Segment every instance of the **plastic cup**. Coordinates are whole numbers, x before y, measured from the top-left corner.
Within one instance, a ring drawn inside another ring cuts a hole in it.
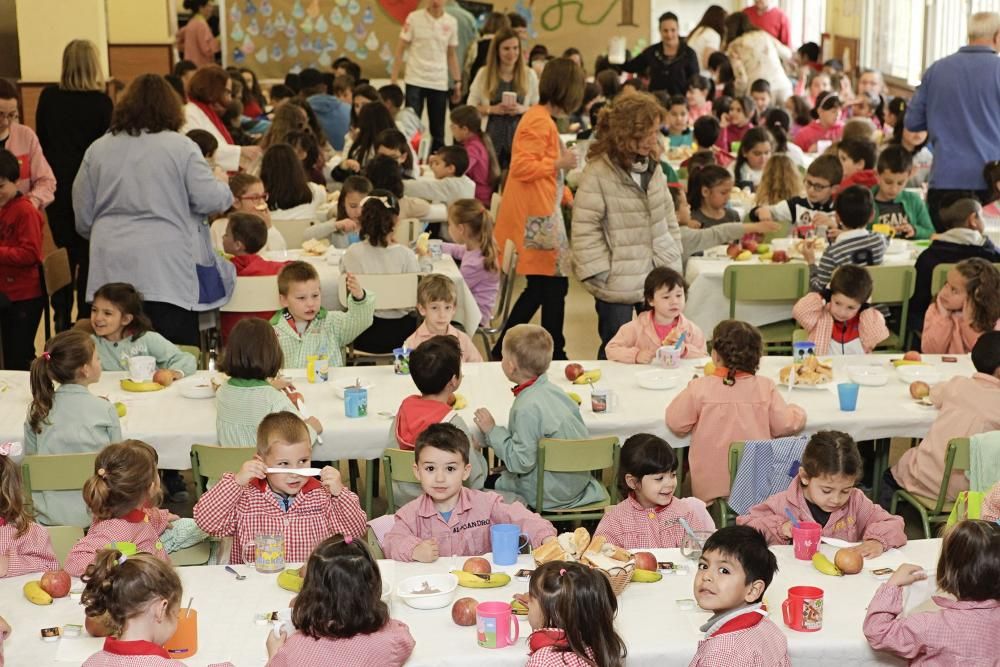
[[[128,368],[129,376],[131,380],[138,383],[152,381],[156,368],[156,358],[151,356],[140,355],[138,356],[133,356],[128,359]]]
[[[496,565],[514,565],[517,561],[521,547],[527,544],[528,539],[526,535],[522,534],[520,527],[515,524],[494,524],[491,528],[491,545],[493,561]]]
[[[860,384],[855,383],[840,383],[837,385],[840,410],[849,412],[857,410],[856,409]]]
[[[255,565],[257,572],[268,574],[281,572],[285,566],[284,559],[285,551],[283,534],[260,534],[255,536]]]
[[[178,618],[178,623],[175,633],[168,641],[163,644],[163,648],[169,653],[172,659],[180,660],[192,657],[198,652],[198,636],[197,611],[192,609],[181,609]]]
[[[820,630],[822,626],[824,592],[820,588],[809,586],[795,586],[788,589],[788,597],[782,603],[782,614],[785,624],[791,629],[802,632],[812,632]]]
[[[519,623],[513,614],[511,605],[505,602],[490,601],[480,603],[477,608],[477,639],[479,646],[486,648],[502,648],[513,644],[519,638]]]
[[[813,555],[817,552],[820,541],[822,526],[814,522],[803,521],[799,523],[799,527],[792,526],[792,536],[794,555],[796,559],[803,560],[811,560]]]

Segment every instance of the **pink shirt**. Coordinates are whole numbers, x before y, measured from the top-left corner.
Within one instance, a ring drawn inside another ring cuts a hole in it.
[[[42,572],[59,569],[59,563],[54,553],[49,534],[43,527],[36,523],[30,523],[24,535],[16,537],[17,529],[13,524],[4,524],[0,518],[0,554],[7,554],[9,561],[6,577],[12,577],[35,572]]]
[[[890,514],[880,506],[872,502],[860,489],[855,488],[850,491],[847,503],[832,513],[822,531],[822,536],[833,537],[850,542],[876,540],[886,549],[900,547],[907,543],[902,517]],[[798,477],[793,479],[786,490],[776,494],[750,509],[749,515],[736,517],[737,525],[749,525],[764,534],[769,544],[787,544],[792,541],[781,533],[782,526],[789,521],[785,511],[789,510],[800,521],[814,521],[803,492],[803,487]]]
[[[185,27],[178,31],[176,38],[178,48],[185,59],[189,60],[199,67],[215,64],[214,54],[220,51],[219,41],[213,36],[211,29],[206,20],[196,16],[191,19]]]
[[[787,640],[781,629],[767,618],[763,618],[756,624],[748,628],[725,632],[725,626],[709,638],[699,641],[697,651],[688,667],[787,667],[791,666],[787,651]]]
[[[800,432],[806,423],[805,410],[794,404],[787,404],[779,393],[773,380],[755,375],[739,376],[731,387],[723,384],[723,377],[714,375],[691,380],[687,386],[666,408],[666,424],[675,434],[682,435],[691,434],[688,459],[690,463],[693,494],[707,503],[717,498],[728,496],[730,484],[728,466],[721,464],[728,459],[729,443],[752,439],[772,439]]]
[[[457,338],[460,344],[463,362],[483,362],[482,356],[471,339],[468,335],[449,324],[445,335],[453,336]],[[422,323],[411,336],[404,341],[404,347],[410,350],[416,349],[422,343],[437,334],[430,333],[426,323]]]
[[[43,153],[40,143],[34,131],[25,125],[15,123],[10,126],[10,131],[5,148],[17,158],[20,168],[19,179],[16,184],[18,190],[29,198],[36,208],[43,209],[53,201],[56,187],[56,180],[53,172]],[[62,185],[68,189],[72,189],[72,183]]]
[[[475,184],[475,196],[488,210],[491,205],[493,189],[489,182],[490,166],[489,154],[483,140],[475,134],[471,134],[462,144],[467,151],[469,163],[465,173]]]
[[[941,304],[941,292],[936,299],[926,311],[921,339],[921,351],[930,354],[966,354],[970,352],[982,333],[973,328],[970,322],[966,320],[962,312],[953,313],[946,310]],[[1000,330],[1000,319],[995,325],[994,330]]]
[[[72,576],[79,578],[93,561],[97,552],[116,542],[130,542],[135,544],[138,552],[150,553],[170,564],[170,560],[159,537],[168,527],[168,510],[152,508],[143,510],[135,510],[124,517],[96,521],[92,524],[85,537],[80,539],[73,547],[66,559],[63,569]]]
[[[348,638],[333,639],[329,638],[314,639],[299,632],[293,633],[269,661],[266,667],[353,667],[357,665],[378,665],[382,667],[401,667],[411,655],[415,643],[407,624],[390,618],[384,627],[368,635],[358,634]]]
[[[839,141],[843,131],[844,123],[838,120],[833,126],[828,128],[823,126],[819,120],[814,120],[808,125],[801,128],[795,136],[794,142],[804,151],[809,152],[818,141],[823,140],[828,140],[834,142]]]
[[[975,601],[958,601],[938,595],[932,598],[940,610],[903,615],[903,588],[884,582],[878,589],[869,604],[863,630],[872,648],[889,652],[908,660],[911,667],[953,667],[957,665],[995,665],[1000,651],[1000,600]]]
[[[456,506],[447,522],[435,507],[432,499],[426,493],[397,510],[394,525],[383,541],[383,549],[387,558],[407,562],[412,561],[412,551],[422,541],[433,538],[438,542],[440,556],[472,556],[481,555],[491,551],[490,529],[493,524],[508,523],[518,524],[531,541],[532,547],[538,547],[547,537],[557,535],[552,524],[529,510],[519,502],[507,504],[498,493],[462,488]]]
[[[1000,429],[1000,379],[983,373],[976,373],[971,377],[955,377],[943,383],[936,384],[931,388],[930,399],[939,412],[927,435],[918,446],[907,450],[891,470],[894,478],[906,491],[933,498],[939,493],[948,443],[952,439]],[[969,482],[962,470],[953,470],[948,489],[948,500],[954,500],[959,492],[969,488]]]
[[[644,508],[634,497],[630,496],[606,512],[594,534],[604,536],[609,542],[624,549],[673,548],[681,546],[685,531],[677,519],[684,518],[693,530],[715,531],[715,525],[703,502],[696,498],[674,498],[667,506],[650,509]]]
[[[639,352],[649,352],[654,354],[663,343],[656,330],[653,311],[645,311],[629,322],[621,326],[606,347],[606,355],[609,360],[625,363],[635,363]],[[707,356],[706,344],[704,334],[697,325],[680,314],[676,326],[679,330],[679,335],[687,333],[683,346],[682,357],[690,358]]]
[[[991,488],[983,502],[981,509],[981,519],[988,521],[997,521],[1000,517],[1000,481]]]

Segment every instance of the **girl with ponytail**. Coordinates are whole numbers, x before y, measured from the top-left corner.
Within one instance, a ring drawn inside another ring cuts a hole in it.
[[[469,164],[465,173],[475,184],[475,196],[484,206],[490,207],[493,193],[499,184],[501,172],[492,139],[482,129],[482,118],[475,106],[463,105],[451,110],[451,131],[455,141],[463,145],[468,154]]]
[[[460,199],[452,203],[448,211],[448,231],[455,243],[442,243],[442,250],[461,262],[460,270],[481,311],[481,325],[488,326],[492,318],[500,279],[497,245],[493,233],[493,220],[487,208],[477,199]]]

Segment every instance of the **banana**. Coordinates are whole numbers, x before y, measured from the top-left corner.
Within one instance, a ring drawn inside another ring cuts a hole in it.
[[[466,398],[462,395],[457,393],[453,395],[454,397],[454,402],[452,406],[453,410],[461,410],[465,408],[468,404]]]
[[[123,390],[133,392],[149,392],[162,390],[165,387],[155,382],[135,382],[127,378],[120,381],[120,385]]]
[[[479,575],[461,570],[452,570],[451,573],[457,577],[460,586],[471,588],[492,588],[501,587],[507,585],[511,580],[510,576],[504,573],[493,573],[489,575]]]
[[[633,571],[633,575],[631,581],[641,583],[654,583],[660,581],[664,576],[659,572],[654,572],[637,568]]]
[[[511,601],[512,613],[515,615],[522,616],[528,614],[528,609],[525,604],[519,600],[515,599]]]
[[[278,575],[277,580],[279,587],[297,593],[301,591],[303,583],[303,578],[299,576],[297,569],[285,569]]]
[[[53,603],[53,599],[51,595],[42,589],[40,585],[40,581],[30,581],[24,585],[23,592],[26,598],[32,603],[36,605],[49,605]]]
[[[583,385],[591,384],[600,380],[602,376],[602,373],[600,369],[594,369],[583,373],[574,380],[574,384]]]
[[[832,576],[843,576],[843,572],[833,563],[829,560],[827,556],[820,552],[816,552],[812,558],[813,567],[821,573]]]
[[[574,401],[578,405],[582,405],[582,399],[578,393],[574,392],[566,392],[569,398]]]

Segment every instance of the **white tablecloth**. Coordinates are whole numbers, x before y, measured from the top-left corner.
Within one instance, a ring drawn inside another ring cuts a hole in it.
[[[395,375],[391,366],[332,368],[329,383],[307,384],[301,370],[288,372],[305,399],[310,410],[324,425],[324,443],[313,450],[315,460],[379,458],[389,441],[390,420],[405,396],[418,392],[409,376]],[[127,393],[118,386],[124,373],[105,373],[91,392],[126,404],[128,413],[122,423],[124,436],[145,440],[157,449],[161,468],[188,469],[191,443],[216,443],[214,399],[185,399],[179,391],[183,382],[204,382],[209,374],[205,371],[156,393]],[[806,432],[830,429],[848,431],[857,441],[891,437],[923,437],[937,414],[935,409],[918,405],[909,397],[907,383],[897,380],[893,369],[887,386],[861,388],[857,412],[840,412],[835,385],[820,389],[794,388],[789,399],[805,408],[808,416]],[[665,408],[696,371],[696,361],[687,360],[677,372],[677,385],[672,389],[657,391],[639,388],[634,374],[645,367],[608,362],[584,361],[585,368],[602,368],[603,376],[597,386],[614,390],[619,406],[610,413],[596,414],[591,410],[588,387],[573,385],[564,377],[564,362],[553,363],[548,379],[565,390],[577,392],[583,399],[582,416],[592,436],[617,435],[623,440],[634,433],[649,432],[665,438],[674,446],[687,447],[688,439],[672,435],[665,425]],[[513,397],[499,363],[464,364],[463,380],[458,392],[468,400],[468,406],[459,412],[471,428],[475,408],[488,406],[499,424],[506,424]],[[6,390],[0,393],[0,441],[20,440],[30,396],[27,372],[0,371]],[[368,417],[347,419],[342,402],[334,393],[334,386],[354,384],[356,379],[370,386]],[[891,369],[887,355],[835,359],[835,382],[847,381],[847,364],[876,364]],[[944,380],[956,374],[971,375],[973,371],[968,355],[959,357],[958,363],[944,363],[928,355],[924,359],[938,367]],[[789,357],[764,357],[760,373],[777,380],[779,368],[791,362]]]
[[[835,578],[819,574],[809,562],[794,560],[790,546],[773,547],[780,568],[765,597],[772,619],[787,635],[791,661],[796,667],[818,665],[849,667],[865,665],[901,665],[906,663],[870,648],[861,630],[868,601],[880,584],[868,570],[911,562],[933,572],[940,549],[940,540],[918,540],[866,563],[866,569],[857,575]],[[220,566],[180,568],[185,604],[192,595],[199,618],[199,651],[184,662],[191,667],[229,660],[238,667],[255,667],[266,663],[265,639],[270,628],[254,624],[254,613],[286,609],[293,594],[278,588],[274,575],[257,574],[251,566],[236,566],[248,579],[238,582]],[[659,559],[687,564],[687,574],[668,575],[655,584],[631,583],[620,596],[616,625],[628,648],[628,667],[659,667],[688,664],[702,636],[698,629],[711,614],[700,610],[680,611],[675,600],[693,598],[694,563],[683,558],[677,549],[653,550]],[[6,645],[7,665],[37,665],[80,664],[86,656],[100,649],[103,640],[88,637],[49,643],[39,640],[40,628],[83,623],[84,609],[71,598],[58,599],[50,606],[34,606],[21,595],[21,586],[38,574],[0,580],[0,599],[4,600],[3,613],[14,629]],[[449,607],[425,611],[411,609],[394,595],[391,604],[392,616],[406,623],[417,642],[407,667],[513,667],[525,664],[530,627],[525,618],[520,619],[520,640],[506,649],[488,650],[477,646],[475,628],[454,626]],[[810,585],[824,589],[824,626],[819,632],[801,633],[788,629],[782,622],[780,608],[789,586]],[[380,562],[384,577],[394,585],[406,577],[460,568],[463,558],[444,558],[433,564]],[[511,601],[513,594],[527,592],[527,581],[514,579],[510,585],[495,589],[458,589],[456,597],[470,596],[479,600]],[[931,585],[917,584],[907,589],[907,608],[930,599]],[[518,566],[497,569],[513,572],[517,567],[532,567],[529,556],[522,556]],[[835,549],[825,544],[820,548],[832,557]]]

